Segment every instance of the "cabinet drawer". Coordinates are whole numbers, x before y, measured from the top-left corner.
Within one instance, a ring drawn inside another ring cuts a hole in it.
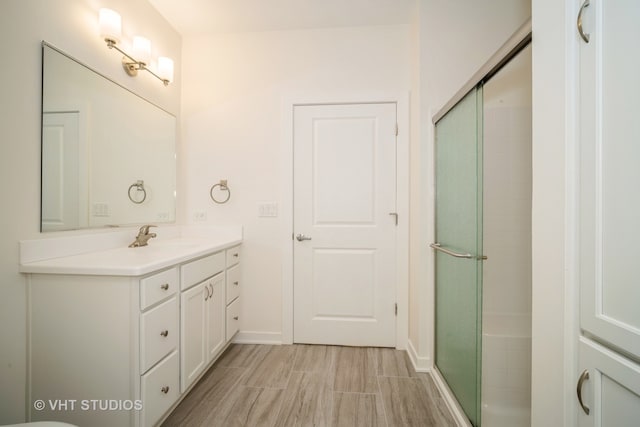
[[[226,321],[226,340],[229,341],[236,333],[239,329],[240,319],[240,298],[236,298],[231,304],[227,306],[226,313],[227,318]]]
[[[177,291],[179,278],[177,268],[172,268],[172,269],[164,271],[140,280],[140,308],[143,310],[164,299],[172,295]]]
[[[186,264],[181,267],[181,290],[185,290],[198,283],[224,270],[225,266],[225,252],[220,252]]]
[[[177,296],[173,298],[141,315],[141,325],[140,329],[141,343],[140,359],[141,367],[141,372],[145,372],[166,355],[177,348],[179,328],[178,327],[178,301]]]
[[[230,248],[226,250],[226,267],[228,268],[233,265],[237,264],[240,260],[242,254],[241,253],[241,247],[239,246],[235,246],[237,247]]]
[[[153,426],[176,401],[179,396],[179,361],[177,350],[146,374],[141,377],[141,397],[143,404],[143,408],[141,414],[141,426]]]
[[[230,303],[234,300],[240,295],[241,279],[240,271],[240,267],[241,266],[237,265],[227,270],[226,285],[226,304]]]

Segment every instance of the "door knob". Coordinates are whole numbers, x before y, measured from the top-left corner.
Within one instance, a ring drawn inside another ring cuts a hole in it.
[[[296,234],[296,239],[301,242],[302,241],[307,240],[311,240],[312,238],[303,234],[298,234],[297,236]]]

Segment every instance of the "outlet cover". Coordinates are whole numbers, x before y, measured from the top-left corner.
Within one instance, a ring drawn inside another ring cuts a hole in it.
[[[258,202],[258,217],[278,217],[278,202]]]

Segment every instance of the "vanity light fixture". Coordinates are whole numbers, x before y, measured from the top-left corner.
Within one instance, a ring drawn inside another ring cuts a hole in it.
[[[147,68],[151,58],[151,42],[146,38],[139,36],[135,36],[133,40],[133,54],[128,54],[117,46],[121,36],[121,16],[116,12],[110,9],[102,8],[99,12],[99,19],[100,35],[105,41],[109,49],[114,49],[124,55],[122,59],[122,64],[125,71],[129,76],[137,76],[139,70],[145,70],[160,80],[167,86],[173,79],[174,63],[170,58],[164,57],[158,57],[158,65],[157,74]]]

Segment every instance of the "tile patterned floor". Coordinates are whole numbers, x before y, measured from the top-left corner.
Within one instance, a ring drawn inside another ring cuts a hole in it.
[[[164,423],[164,427],[179,426],[218,426],[222,427],[247,426],[282,427],[305,426],[367,427],[382,426],[393,427],[397,426],[444,427],[456,425],[429,375],[415,372],[405,352],[392,349],[380,348],[341,347],[317,345],[285,345],[281,346],[232,344],[185,398]]]

